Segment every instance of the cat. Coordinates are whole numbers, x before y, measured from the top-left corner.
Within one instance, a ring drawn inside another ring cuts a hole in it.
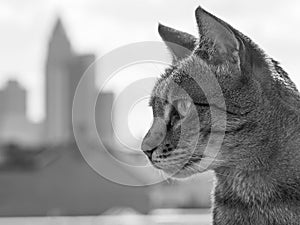
[[[209,170],[214,170],[216,179],[213,196],[213,225],[293,225],[300,224],[300,113],[300,96],[296,87],[278,62],[267,56],[253,41],[231,26],[199,6],[195,12],[200,37],[197,38],[187,33],[159,24],[158,31],[173,56],[173,64],[164,73],[154,86],[149,104],[152,108],[154,120],[152,125],[142,142],[142,151],[147,155],[153,166],[178,179],[185,178]],[[216,91],[215,78],[221,92]],[[222,104],[222,97],[226,105]]]

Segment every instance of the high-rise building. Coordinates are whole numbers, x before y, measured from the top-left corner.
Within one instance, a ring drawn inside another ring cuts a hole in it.
[[[26,113],[26,95],[27,95],[26,91],[17,81],[13,80],[9,80],[3,90],[0,90],[0,97],[1,107],[0,116],[6,114],[14,114],[18,115],[23,116],[25,117]]]
[[[76,95],[76,101],[79,102],[80,106],[79,110],[76,111],[73,118],[73,129],[77,129],[81,135],[89,136],[90,138],[92,129],[91,128],[93,122],[93,118],[92,111],[88,110],[95,104],[93,102],[96,95],[95,80],[95,72],[94,67],[87,68],[95,61],[95,56],[86,54],[87,55],[81,55],[74,57],[69,67],[72,78],[69,82],[69,90],[70,96],[74,96],[78,86],[78,82],[80,81],[80,86],[84,91]],[[84,79],[80,79],[84,76]],[[71,102],[73,103],[74,98]]]
[[[4,88],[0,92],[0,103],[1,107],[0,112],[0,145],[3,145],[12,143],[20,145],[25,145],[29,146],[40,144],[41,140],[41,136],[42,124],[35,124],[29,121],[26,115],[26,101],[27,93],[24,87],[21,86],[17,81],[13,80],[9,80]]]
[[[72,104],[77,85],[85,72],[90,65],[95,59],[95,55],[82,55],[76,54],[73,50],[70,42],[60,19],[58,19],[54,27],[54,29],[49,42],[49,47],[46,68],[46,120],[45,124],[46,136],[46,141],[55,144],[65,143],[73,140],[72,115]],[[95,93],[95,85],[94,70],[91,69],[87,71],[91,73],[85,83],[83,84],[86,90],[79,103],[82,104],[82,111],[79,111],[80,115],[77,119],[75,127],[79,127],[83,130],[89,130],[89,120],[87,112],[85,112],[86,104],[90,104],[89,101],[93,100],[93,96]]]

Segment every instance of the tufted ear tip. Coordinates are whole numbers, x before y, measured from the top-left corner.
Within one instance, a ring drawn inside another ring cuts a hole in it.
[[[158,23],[158,32],[161,36],[161,30],[162,30],[164,25],[162,25],[159,21]]]
[[[197,19],[198,16],[199,15],[204,12],[206,11],[200,6],[198,6],[195,11],[195,15]]]
[[[166,26],[159,22],[158,25],[158,32],[161,38],[165,41],[169,41],[173,39],[173,37],[172,37],[176,32],[177,34],[177,30],[174,29],[170,27]]]
[[[161,36],[163,32],[163,29],[164,31],[167,27],[162,24],[163,23],[158,22],[158,32]]]
[[[173,61],[177,61],[188,56],[194,49],[196,45],[197,41],[197,39],[192,35],[175,29],[164,25],[160,23],[158,25],[158,32],[162,39],[166,44],[168,48],[171,52],[173,56]]]
[[[158,25],[158,32],[161,37],[164,41],[168,41],[171,42],[180,41],[180,38],[184,39],[184,34],[186,33],[177,30],[173,28],[166,26],[159,22]]]

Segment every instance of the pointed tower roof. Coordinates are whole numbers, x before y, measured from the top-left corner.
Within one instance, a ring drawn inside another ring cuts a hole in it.
[[[53,42],[58,42],[62,44],[66,44],[67,46],[71,46],[68,36],[65,29],[63,25],[62,19],[58,16],[55,23],[54,22],[54,27],[52,33],[52,35],[50,37],[50,43]]]
[[[73,55],[73,52],[72,47],[67,34],[63,25],[63,23],[60,17],[57,17],[56,21],[55,21],[53,29],[51,34],[50,35],[48,50],[48,59],[55,59],[55,61],[65,62],[67,60]]]
[[[65,34],[64,25],[63,27],[62,19],[59,17],[57,17],[54,27],[53,32],[53,34],[57,34],[62,33],[60,34]]]

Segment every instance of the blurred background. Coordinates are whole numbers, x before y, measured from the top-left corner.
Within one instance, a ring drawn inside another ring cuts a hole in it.
[[[133,97],[136,93],[133,85],[142,79],[159,77],[164,71],[165,65],[150,63],[139,64],[118,71],[112,79],[106,80],[98,66],[89,67],[95,60],[122,46],[136,42],[153,41],[161,41],[157,31],[158,22],[197,35],[194,11],[199,5],[226,21],[258,43],[270,56],[279,61],[298,87],[300,82],[297,52],[300,48],[299,14],[300,2],[295,0],[286,1],[194,0],[187,1],[131,0],[122,1],[86,0],[0,0],[0,185],[0,217],[39,216],[99,216],[106,219],[102,224],[141,224],[150,224],[147,217],[156,218],[153,224],[181,224],[180,219],[185,218],[184,225],[188,221],[203,221],[203,225],[209,221],[210,193],[213,186],[213,175],[209,172],[183,182],[166,179],[158,184],[133,186],[118,184],[98,174],[88,164],[79,151],[74,138],[72,122],[72,106],[74,94],[78,83],[87,69],[90,77],[85,84],[85,93],[81,100],[80,123],[75,126],[88,136],[89,147],[105,162],[105,169],[131,183],[140,183],[149,184],[157,174],[154,170],[125,169],[114,159],[139,166],[147,163],[139,148],[142,139],[150,125],[152,113],[148,105],[148,99],[154,80],[143,86],[144,97],[132,102]],[[89,114],[84,110],[90,99],[99,94],[101,88],[102,99],[96,103],[95,122],[100,133],[105,150],[96,148],[97,137],[89,137]],[[109,222],[124,215],[134,215],[117,222]],[[184,214],[188,217],[177,217]]]

